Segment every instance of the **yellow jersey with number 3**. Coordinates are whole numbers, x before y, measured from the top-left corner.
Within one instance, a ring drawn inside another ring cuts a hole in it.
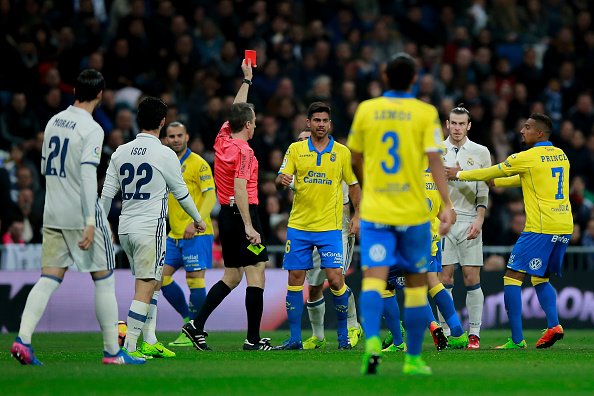
[[[348,139],[347,145],[352,151],[363,154],[363,191],[360,214],[362,220],[389,225],[418,225],[430,220],[422,171],[427,152],[441,152],[443,148],[443,135],[437,110],[433,106],[416,99],[409,93],[394,91],[388,91],[383,96],[362,102],[357,109]]]
[[[526,225],[524,231],[545,234],[557,235],[573,233],[573,220],[571,207],[569,199],[569,175],[570,165],[566,156],[562,150],[553,146],[551,142],[539,142],[528,150],[510,156],[504,162],[489,168],[466,171],[460,171],[459,180],[482,180],[519,175],[519,179],[523,193],[526,215]],[[516,186],[518,180],[516,176],[512,178],[507,178],[500,182],[495,182],[497,186]]]
[[[192,152],[188,149],[186,153],[180,160],[181,169],[183,178],[188,188],[190,195],[194,201],[197,208],[200,209],[204,200],[204,192],[215,188],[214,180],[210,166],[201,156]],[[183,209],[170,192],[168,199],[169,222],[171,229],[168,236],[174,239],[182,239],[184,231],[193,220]],[[209,212],[201,214],[206,225],[206,229],[204,233],[195,235],[213,235],[213,230]]]

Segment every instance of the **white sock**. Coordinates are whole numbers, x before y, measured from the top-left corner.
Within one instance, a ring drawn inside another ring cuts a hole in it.
[[[137,342],[147,318],[150,305],[134,299],[131,304],[129,313],[127,319],[127,331],[124,346],[127,351],[131,353],[135,352],[137,348]]]
[[[44,312],[51,295],[57,290],[61,282],[60,278],[42,275],[41,277],[31,290],[28,296],[22,316],[20,327],[18,335],[24,344],[31,344],[32,335],[36,327]]]
[[[469,335],[475,335],[480,336],[480,330],[482,322],[482,318],[484,302],[484,295],[479,283],[479,287],[473,290],[467,290],[466,303],[467,308],[469,317]]]
[[[156,329],[157,311],[157,301],[159,297],[160,291],[154,291],[150,306],[148,312],[146,321],[143,328],[143,340],[151,345],[155,345],[157,342],[157,338],[155,333]]]
[[[451,335],[451,331],[445,319],[439,310],[437,308],[438,318],[439,321],[445,336],[448,337]],[[452,292],[453,288],[445,288],[445,289],[450,295],[453,298]]]
[[[320,342],[325,338],[324,333],[325,300],[323,296],[322,298],[318,300],[313,302],[307,301],[307,307],[310,320],[312,326],[313,334]]]
[[[115,277],[112,271],[108,276],[95,281],[95,307],[96,315],[102,331],[104,347],[105,351],[112,355],[118,354],[120,348],[118,341],[118,309],[115,291]]]
[[[349,287],[347,290],[348,294],[349,292],[348,303],[348,311],[347,324],[347,328],[354,328],[359,329],[359,325],[357,316],[357,312],[356,307],[354,295]]]

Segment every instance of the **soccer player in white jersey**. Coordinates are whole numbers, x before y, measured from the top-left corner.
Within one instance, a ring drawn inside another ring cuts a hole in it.
[[[175,353],[165,348],[157,339],[155,333],[157,309],[157,302],[160,291],[165,254],[166,235],[165,230],[169,190],[187,213],[192,217],[196,231],[204,232],[206,226],[200,215],[183,179],[177,156],[173,150],[161,144],[159,133],[165,122],[167,105],[157,98],[147,97],[139,104],[137,120],[141,131],[133,141],[119,147],[112,156],[102,192],[102,203],[105,208],[109,208],[116,193],[121,187],[123,203],[119,224],[120,242],[130,261],[132,271],[136,278],[134,299],[131,304],[127,320],[128,327],[124,348],[131,356],[164,357],[175,357]],[[136,344],[142,330],[143,342],[139,351]]]
[[[441,280],[445,288],[451,295],[454,284],[454,265],[458,263],[461,267],[467,292],[466,303],[469,319],[469,349],[478,349],[480,345],[480,329],[482,321],[484,298],[480,283],[480,270],[483,264],[482,241],[482,227],[488,202],[488,193],[489,189],[485,182],[449,181],[449,192],[457,217],[457,222],[453,224],[450,231],[442,240],[442,248],[443,256]],[[449,136],[445,141],[445,150],[443,155],[444,165],[451,167],[458,163],[463,164],[465,170],[486,168],[491,166],[491,157],[487,148],[468,139],[467,134],[471,127],[470,114],[462,103],[455,108],[451,110],[446,125],[449,131]],[[440,312],[439,319],[446,336],[450,336],[450,329]]]
[[[18,335],[11,349],[11,354],[22,364],[41,365],[31,346],[31,338],[52,294],[57,290],[68,268],[74,261],[81,272],[90,272],[95,284],[95,310],[102,331],[104,344],[103,364],[143,364],[146,360],[128,356],[118,345],[118,312],[113,271],[115,260],[112,236],[105,214],[97,202],[97,180],[96,169],[99,164],[105,131],[92,119],[92,113],[100,103],[105,85],[104,77],[94,69],[87,69],[80,73],[75,84],[75,103],[49,120],[45,130],[42,152],[41,171],[46,177],[46,193],[43,225],[42,264],[42,275],[29,294],[23,314]]]
[[[326,347],[326,341],[324,333],[325,300],[323,294],[323,286],[326,279],[326,273],[321,267],[321,261],[320,254],[315,246],[312,256],[314,268],[306,271],[306,279],[309,286],[307,306],[309,317],[313,332],[312,337],[303,342],[303,349],[318,349]],[[344,182],[342,183],[343,197],[343,214],[342,231],[343,253],[343,272],[345,275],[350,266],[352,259],[355,241],[355,235],[349,233],[349,186]],[[356,346],[362,333],[362,329],[358,322],[355,300],[354,296],[350,288],[346,291],[349,295],[348,300],[348,308],[347,325],[350,342],[352,347]],[[298,141],[306,140],[311,136],[311,132],[310,128],[305,128],[298,137]],[[294,184],[295,178],[289,187],[294,190]]]

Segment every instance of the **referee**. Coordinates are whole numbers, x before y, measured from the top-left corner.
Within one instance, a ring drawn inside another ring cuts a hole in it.
[[[244,60],[241,67],[245,78],[229,111],[229,119],[221,128],[215,142],[215,158],[214,177],[221,210],[219,216],[219,231],[222,247],[225,269],[224,277],[211,288],[196,318],[184,325],[182,330],[192,341],[197,350],[210,350],[205,340],[208,335],[204,330],[205,323],[212,312],[239,283],[245,273],[248,286],[245,300],[248,322],[247,338],[244,343],[243,350],[271,350],[270,339],[260,337],[260,326],[263,309],[264,274],[265,264],[268,259],[267,249],[261,242],[261,224],[257,213],[258,199],[258,162],[247,141],[253,137],[255,128],[255,118],[254,106],[246,101],[252,77],[251,61]]]

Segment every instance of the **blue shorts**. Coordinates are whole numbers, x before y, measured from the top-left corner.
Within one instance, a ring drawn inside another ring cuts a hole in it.
[[[430,222],[414,226],[392,226],[369,222],[361,220],[361,265],[363,270],[374,267],[393,267],[413,273],[423,273],[428,271],[431,243]]]
[[[286,270],[308,270],[313,268],[312,254],[314,246],[317,247],[321,260],[321,268],[343,268],[343,257],[342,230],[336,230],[317,232],[313,232],[294,229],[289,227],[287,231],[287,241],[285,247],[285,252],[283,266],[282,268]]]
[[[166,247],[165,264],[170,266],[177,270],[183,265],[186,271],[190,272],[208,269],[212,269],[212,257],[213,235],[199,235],[189,240],[179,239],[175,239],[167,237]]]
[[[436,255],[431,257],[428,269],[428,272],[442,272],[442,264],[441,241],[437,241],[437,250]]]
[[[395,290],[403,290],[405,286],[405,283],[403,271],[399,269],[395,266],[391,266],[388,277],[388,282],[395,286]],[[437,243],[438,250],[435,256],[432,256],[429,265],[427,272],[442,272],[441,259],[441,251],[440,242]]]
[[[554,273],[561,277],[561,270],[564,254],[569,242],[571,235],[554,235],[529,232],[522,232],[512,251],[507,267],[513,270],[543,277],[548,277],[550,273]]]

